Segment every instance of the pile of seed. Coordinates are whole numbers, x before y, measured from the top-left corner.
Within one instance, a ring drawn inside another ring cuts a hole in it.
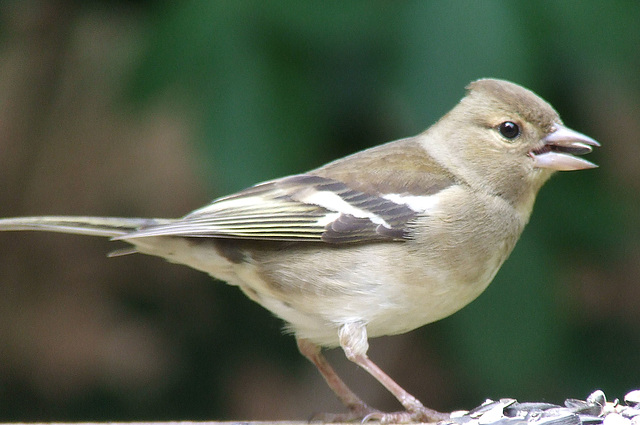
[[[585,400],[567,399],[563,406],[547,403],[524,402],[520,403],[514,399],[488,400],[480,406],[470,411],[461,411],[453,412],[449,421],[445,421],[446,424],[457,425],[512,425],[525,424],[548,425],[640,425],[640,390],[635,390],[626,394],[622,403],[617,399],[611,402],[607,402],[605,394],[599,390],[594,392]]]

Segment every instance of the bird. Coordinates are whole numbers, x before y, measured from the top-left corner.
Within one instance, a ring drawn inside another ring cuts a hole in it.
[[[500,79],[479,79],[469,84],[462,99],[436,123],[418,135],[382,144],[334,161],[308,172],[267,181],[219,199],[178,219],[65,216],[37,216],[0,219],[0,231],[35,230],[102,236],[131,244],[124,253],[135,252],[152,255],[197,269],[240,289],[248,297],[284,321],[285,331],[295,336],[300,353],[315,365],[329,386],[347,408],[347,413],[329,415],[330,420],[367,420],[385,422],[435,421],[447,419],[450,415],[426,407],[375,364],[367,355],[369,338],[405,333],[453,314],[482,294],[511,252],[529,219],[538,191],[556,171],[582,170],[598,167],[580,156],[601,145],[595,140],[564,125],[554,108],[533,92],[517,84]],[[346,385],[324,357],[323,350],[340,347],[347,358],[369,373],[399,401],[404,410],[386,413],[369,406]]]

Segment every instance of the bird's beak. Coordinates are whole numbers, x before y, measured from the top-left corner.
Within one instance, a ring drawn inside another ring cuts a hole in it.
[[[586,154],[592,152],[592,146],[600,147],[600,145],[597,141],[583,134],[570,129],[562,125],[556,124],[554,131],[542,139],[543,145],[531,151],[529,154],[534,160],[534,167],[551,169],[561,171],[579,170],[583,169],[596,168],[597,165],[576,156]]]

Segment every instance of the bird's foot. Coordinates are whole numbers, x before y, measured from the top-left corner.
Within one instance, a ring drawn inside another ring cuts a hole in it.
[[[375,411],[362,418],[362,423],[379,422],[383,424],[400,423],[436,423],[450,418],[450,414],[443,413],[424,407],[410,411],[386,412]]]
[[[349,410],[349,413],[326,413],[314,415],[310,422],[319,421],[329,423],[350,422],[373,423],[379,422],[383,424],[426,423],[436,423],[443,420],[449,419],[450,415],[446,413],[442,413],[425,407],[422,407],[413,411],[383,412],[365,405],[359,405]]]
[[[311,418],[310,422],[340,423],[343,422],[367,422],[369,417],[376,417],[379,415],[384,415],[386,414],[363,403],[362,404],[352,405],[347,413],[324,413],[316,414]]]

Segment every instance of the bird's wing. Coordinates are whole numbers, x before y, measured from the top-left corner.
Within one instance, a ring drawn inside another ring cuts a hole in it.
[[[180,219],[167,223],[147,226],[128,234],[116,237],[116,239],[130,239],[156,236],[211,237],[242,239],[347,243],[373,241],[403,240],[407,238],[407,224],[418,212],[409,205],[396,198],[383,195],[366,193],[352,189],[342,182],[311,174],[302,174],[263,183],[229,196],[218,199]]]

